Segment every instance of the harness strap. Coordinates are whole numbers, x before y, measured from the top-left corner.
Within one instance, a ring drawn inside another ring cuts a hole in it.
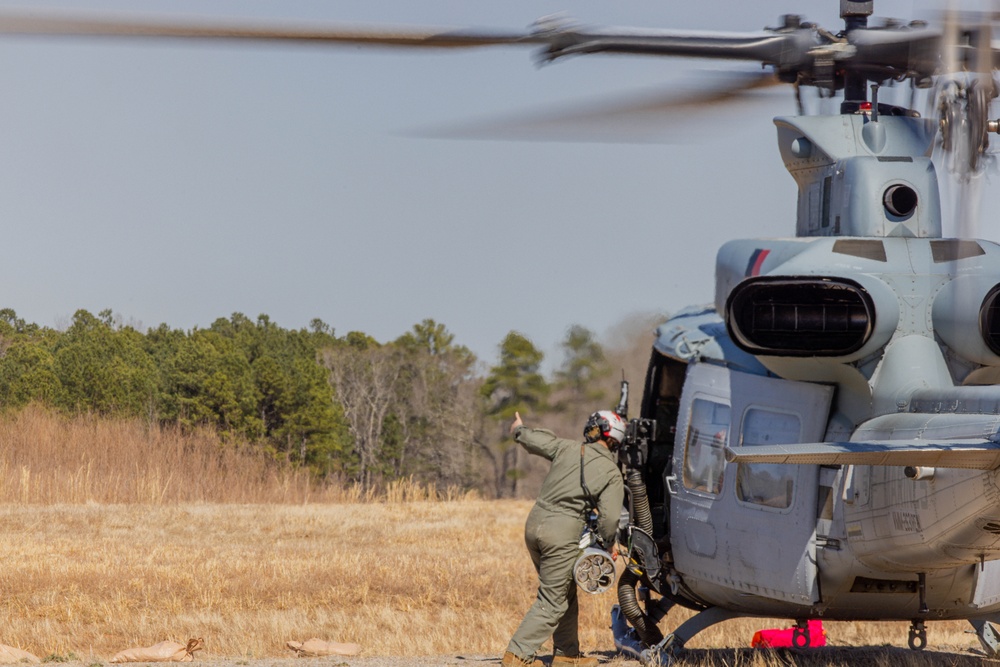
[[[588,501],[590,506],[590,510],[587,515],[587,522],[589,527],[594,528],[596,523],[596,515],[597,503],[595,498],[586,483],[585,474],[585,451],[586,443],[582,443],[580,451],[580,478],[581,486]]]

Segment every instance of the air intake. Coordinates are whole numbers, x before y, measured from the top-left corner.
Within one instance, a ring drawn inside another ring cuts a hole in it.
[[[732,339],[743,349],[755,355],[786,356],[815,356],[838,357],[848,355],[862,348],[871,336],[875,323],[875,309],[872,299],[863,287],[851,280],[808,277],[762,277],[745,280],[731,292],[726,306],[727,323]]]
[[[981,304],[979,316],[980,333],[988,348],[995,354],[1000,355],[1000,284],[993,287],[988,293]]]

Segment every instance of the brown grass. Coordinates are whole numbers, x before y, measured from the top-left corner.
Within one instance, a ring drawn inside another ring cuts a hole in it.
[[[92,418],[64,419],[37,409],[0,417],[0,597],[0,640],[44,656],[74,656],[89,665],[127,647],[202,635],[207,641],[203,659],[290,656],[283,643],[313,637],[362,644],[366,655],[500,654],[533,599],[536,579],[523,545],[522,531],[529,501],[487,501],[452,490],[440,491],[404,481],[372,493],[333,484],[322,485],[247,450],[222,444],[210,433],[183,434],[130,422],[110,422]],[[907,623],[834,623],[827,626],[832,649],[809,652],[762,652],[745,649],[756,629],[787,625],[782,621],[742,619],[711,628],[694,639],[680,665],[737,667],[980,664],[968,651],[979,646],[965,623],[929,623],[929,649],[920,654],[905,649]],[[634,664],[614,656],[608,613],[615,594],[581,597],[581,639],[585,649],[602,653],[614,665]],[[669,631],[690,612],[675,609],[660,626]]]
[[[395,500],[459,499],[467,494],[461,489],[439,489],[405,480],[369,489],[337,480],[316,481],[308,471],[268,457],[263,451],[245,444],[224,443],[211,429],[188,432],[135,420],[109,420],[93,416],[65,417],[34,406],[18,412],[0,414],[0,503],[38,504],[129,503],[156,505],[197,502],[252,503],[358,502],[384,498]]]
[[[101,505],[7,506],[0,509],[0,587],[0,640],[38,653],[106,657],[127,646],[149,644],[169,638],[206,637],[209,654],[229,656],[287,656],[284,641],[314,636],[361,643],[369,655],[419,655],[461,650],[490,653],[502,648],[531,599],[534,575],[519,538],[529,503],[466,501],[311,505],[185,505],[179,506]]]
[[[99,506],[4,507],[0,516],[0,554],[8,565],[1,573],[3,640],[44,653],[108,656],[123,645],[152,643],[168,637],[206,636],[211,651],[223,655],[268,656],[284,654],[283,641],[312,635],[360,643],[373,654],[433,654],[453,651],[494,652],[501,649],[530,601],[535,579],[519,538],[529,503],[472,501],[459,503],[351,504],[311,506],[197,505],[175,507]],[[607,637],[597,638],[607,597],[584,599],[585,634],[590,646],[608,648]]]
[[[284,641],[312,637],[362,644],[367,655],[499,654],[532,601],[536,580],[522,542],[523,524],[530,502],[467,500],[454,502],[427,502],[285,505],[190,504],[173,506],[92,504],[0,507],[0,640],[42,655],[75,655],[86,661],[105,660],[124,647],[203,635],[208,646],[203,658],[288,656]],[[960,622],[929,624],[930,649],[921,656],[904,649],[820,651],[814,659],[802,653],[743,651],[756,629],[786,623],[744,619],[725,623],[696,637],[682,665],[828,665],[965,664],[954,654],[979,645]],[[829,623],[830,642],[840,646],[883,645],[905,646],[906,623]],[[586,650],[613,654],[608,614],[615,595],[581,596],[581,639]],[[688,612],[672,612],[661,626],[671,628]]]

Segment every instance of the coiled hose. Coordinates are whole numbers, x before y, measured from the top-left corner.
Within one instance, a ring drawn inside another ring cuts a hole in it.
[[[663,637],[656,624],[652,622],[642,610],[638,601],[635,587],[638,582],[638,575],[634,574],[631,570],[625,569],[619,580],[617,592],[619,605],[621,611],[635,629],[643,643],[650,647],[662,641]]]
[[[637,599],[636,586],[639,580],[639,576],[626,568],[619,580],[617,591],[619,606],[621,611],[636,630],[641,640],[647,645],[654,645],[662,641],[663,637],[655,623],[644,613]],[[630,468],[626,475],[626,483],[630,491],[632,507],[632,522],[639,528],[651,536],[653,532],[653,522],[646,489],[640,470]]]
[[[653,522],[646,488],[641,473],[638,469],[630,468],[626,476],[626,481],[632,501],[632,522],[649,536],[653,536]]]

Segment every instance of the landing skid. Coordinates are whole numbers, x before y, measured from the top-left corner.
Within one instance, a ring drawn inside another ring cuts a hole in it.
[[[705,629],[724,621],[746,616],[746,614],[735,612],[718,607],[712,607],[700,612],[683,623],[656,645],[647,648],[640,640],[634,629],[629,626],[627,621],[616,604],[612,609],[611,618],[616,648],[622,653],[640,661],[645,666],[669,666],[682,650],[686,642]]]
[[[641,662],[645,666],[669,666],[682,651],[686,642],[705,629],[723,621],[746,616],[717,607],[712,607],[697,614],[682,624],[655,646],[647,646],[642,643],[635,630],[631,627],[618,605],[614,605],[611,612],[612,629],[616,648],[622,653]],[[1000,657],[1000,632],[990,621],[983,619],[969,619],[987,657],[993,658]],[[910,631],[909,648],[920,650],[926,646],[926,633],[922,623],[915,622]],[[913,635],[920,635],[917,642]]]

